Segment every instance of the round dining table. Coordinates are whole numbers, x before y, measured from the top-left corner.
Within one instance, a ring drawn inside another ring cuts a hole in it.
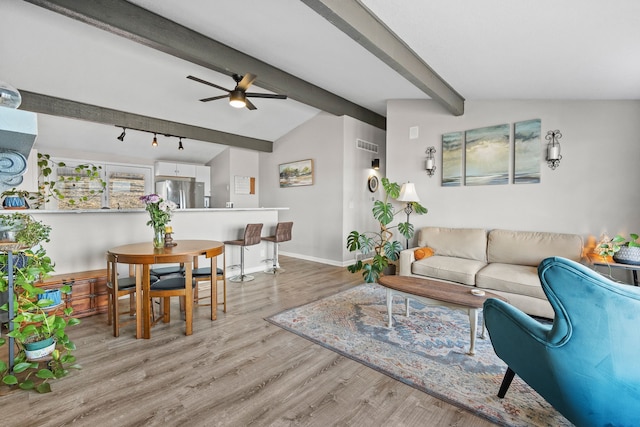
[[[107,253],[116,258],[117,263],[135,265],[136,291],[136,337],[149,339],[151,326],[150,269],[153,264],[179,263],[184,265],[186,290],[185,303],[186,317],[186,335],[192,335],[193,287],[188,285],[192,283],[192,272],[194,259],[202,255],[211,260],[211,274],[215,274],[217,266],[217,256],[224,254],[224,243],[218,241],[204,240],[176,240],[174,246],[158,248],[154,247],[152,242],[135,243],[120,246],[109,249]],[[214,276],[212,276],[211,297],[211,319],[216,320],[217,296]]]

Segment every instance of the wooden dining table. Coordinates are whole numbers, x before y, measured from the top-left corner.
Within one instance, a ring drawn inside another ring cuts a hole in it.
[[[193,301],[193,287],[189,286],[192,282],[192,272],[194,259],[200,256],[210,259],[212,276],[212,293],[211,297],[212,315],[212,320],[215,320],[215,311],[217,305],[215,291],[215,274],[217,266],[217,256],[224,254],[224,243],[210,240],[176,240],[176,246],[155,248],[151,242],[136,243],[119,246],[109,249],[107,253],[116,257],[118,263],[135,265],[136,291],[136,337],[149,339],[151,327],[150,269],[153,264],[179,263],[184,265],[185,273],[186,297],[187,301]],[[187,321],[186,330],[186,335],[192,335],[192,323]]]

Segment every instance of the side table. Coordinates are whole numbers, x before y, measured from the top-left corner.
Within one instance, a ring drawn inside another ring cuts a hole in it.
[[[632,285],[636,286],[640,286],[640,282],[638,280],[638,276],[637,274],[640,269],[640,265],[628,264],[619,263],[613,262],[608,263],[603,261],[592,261],[593,267],[615,268],[628,270],[632,271],[633,281]]]

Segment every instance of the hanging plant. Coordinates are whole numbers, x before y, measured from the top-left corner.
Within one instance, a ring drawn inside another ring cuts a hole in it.
[[[37,153],[38,161],[37,163],[40,173],[38,181],[38,192],[31,193],[13,188],[3,192],[0,196],[4,197],[9,196],[20,196],[31,202],[34,209],[37,209],[53,199],[63,202],[73,207],[94,197],[99,196],[106,190],[106,182],[101,177],[101,171],[102,167],[88,163],[78,165],[73,168],[73,174],[68,176],[62,176],[54,173],[55,169],[67,167],[66,163],[52,160],[50,154]],[[92,183],[98,183],[97,188],[88,190],[85,194],[77,197],[71,197],[64,192],[64,186],[70,184],[75,186],[83,180]]]

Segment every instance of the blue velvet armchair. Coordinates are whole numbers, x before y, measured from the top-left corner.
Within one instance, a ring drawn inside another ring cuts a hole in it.
[[[554,324],[543,324],[503,301],[491,298],[484,303],[484,317],[495,352],[508,366],[498,397],[504,397],[515,373],[576,426],[640,426],[640,288],[616,283],[580,264],[563,258],[546,258],[537,268],[543,289],[555,312]]]

